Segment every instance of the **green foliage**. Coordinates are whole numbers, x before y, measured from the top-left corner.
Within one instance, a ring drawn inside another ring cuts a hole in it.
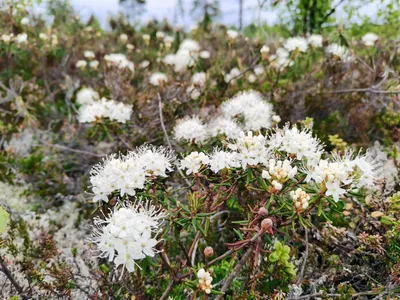
[[[0,205],[0,234],[4,233],[6,231],[8,222],[9,222],[9,215],[6,210],[2,207]]]

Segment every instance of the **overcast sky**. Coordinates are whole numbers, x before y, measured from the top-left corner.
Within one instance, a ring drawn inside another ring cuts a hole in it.
[[[106,24],[107,16],[111,14],[116,14],[122,9],[119,4],[119,0],[69,0],[84,19],[89,17],[92,13],[100,20],[102,24]],[[172,24],[177,0],[146,0],[146,10],[141,18],[144,22],[151,18],[160,19],[167,18]],[[219,21],[228,25],[238,26],[238,22],[239,0],[220,0],[221,18],[220,16]],[[245,25],[258,20],[258,0],[244,0],[244,19],[243,21]],[[271,25],[278,21],[278,13],[269,8],[261,10],[260,18],[261,22],[265,22]],[[179,18],[176,25],[190,25],[195,23],[190,14],[191,4],[193,0],[182,0],[184,4],[184,8],[186,12],[184,19]],[[374,16],[377,11],[379,6],[382,6],[381,0],[375,0],[374,2],[362,6],[361,12],[363,15]],[[340,19],[341,13],[339,8],[335,16]]]

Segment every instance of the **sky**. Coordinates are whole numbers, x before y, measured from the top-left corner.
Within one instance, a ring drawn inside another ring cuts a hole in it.
[[[121,8],[118,0],[106,0],[102,1],[94,0],[69,0],[72,4],[81,14],[84,18],[90,15],[92,12],[104,23],[107,17],[110,13],[115,14],[119,12]],[[146,10],[141,18],[144,22],[150,18],[157,19],[161,19],[166,18],[170,20],[174,14],[177,0],[147,0]],[[221,16],[220,21],[226,24],[233,25],[238,25],[239,0],[220,0]],[[244,0],[244,24],[248,24],[252,21],[258,18],[258,0]],[[192,0],[182,0],[184,4],[184,8],[187,12],[184,19],[179,19],[177,25],[190,25],[194,23],[189,13],[190,12]],[[278,19],[277,13],[273,12],[263,11],[260,18],[266,21],[270,24],[274,24]]]
[[[120,12],[122,8],[119,4],[119,0],[69,0],[74,7],[80,14],[83,19],[87,19],[93,13],[100,21],[105,26],[107,22],[107,16]],[[149,19],[162,19],[167,18],[172,24],[177,0],[146,0],[146,12],[141,16],[141,20],[145,22]],[[220,0],[221,17],[217,21],[232,26],[238,26],[239,0]],[[244,8],[243,21],[244,25],[254,22],[258,22],[258,0],[243,0],[244,4]],[[279,19],[278,12],[268,7],[260,12],[260,22],[272,25],[277,23]],[[188,26],[197,22],[191,18],[190,12],[192,0],[182,0],[184,4],[184,8],[186,12],[185,17],[180,19],[173,25]],[[380,1],[384,2],[388,0],[376,0],[371,3],[363,5],[360,11],[361,14],[373,17],[377,13],[378,7],[383,5]],[[341,9],[338,9],[336,15],[340,21]]]

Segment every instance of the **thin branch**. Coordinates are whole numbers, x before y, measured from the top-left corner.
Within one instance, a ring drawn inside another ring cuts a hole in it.
[[[163,112],[163,107],[162,100],[160,94],[161,93],[157,93],[158,100],[159,106],[159,114],[161,126],[163,130],[166,141],[167,141],[168,147],[172,152],[173,150],[173,148],[170,140],[164,123]],[[185,181],[190,188],[191,184],[187,178],[184,174],[181,169],[177,168],[179,173]]]
[[[240,271],[243,266],[246,262],[253,250],[253,248],[251,247],[249,247],[238,263],[236,265],[234,269],[229,275],[222,288],[221,287],[221,292],[225,293],[229,288],[233,280],[237,275]],[[217,300],[222,299],[222,295],[218,295]]]
[[[303,279],[304,273],[307,261],[309,252],[308,237],[308,230],[309,229],[305,228],[305,239],[306,247],[304,255],[303,262],[300,273],[298,278],[297,283],[298,285]]]
[[[169,295],[171,292],[173,288],[176,283],[174,282],[176,281],[172,279],[169,283],[163,294],[160,299],[160,300],[164,300],[168,299]]]
[[[65,146],[57,144],[54,144],[48,143],[42,140],[40,140],[40,142],[48,146],[56,148],[63,150],[64,150],[76,153],[83,154],[96,157],[103,157],[106,155],[102,154],[98,154],[91,152],[83,150],[75,149]]]
[[[17,282],[14,278],[9,270],[6,265],[4,261],[3,257],[0,256],[0,262],[1,270],[6,276],[10,281],[20,295],[21,295],[22,299],[27,300],[28,300],[28,298],[24,293],[23,289],[22,288]]]
[[[326,93],[336,94],[337,93],[348,93],[357,92],[366,93],[385,94],[396,94],[400,93],[400,90],[391,91],[377,90],[379,89],[369,88],[352,88],[354,89],[349,89],[337,90],[325,92]]]

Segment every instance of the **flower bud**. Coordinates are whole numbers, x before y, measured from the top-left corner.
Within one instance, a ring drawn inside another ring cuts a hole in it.
[[[263,216],[267,216],[268,214],[268,212],[266,208],[265,207],[261,207],[258,211],[258,215]]]
[[[265,219],[261,222],[261,226],[262,230],[267,231],[271,229],[273,225],[273,222],[271,218],[267,218]]]
[[[212,247],[208,246],[204,249],[204,254],[206,257],[210,257],[214,255],[214,251]]]

